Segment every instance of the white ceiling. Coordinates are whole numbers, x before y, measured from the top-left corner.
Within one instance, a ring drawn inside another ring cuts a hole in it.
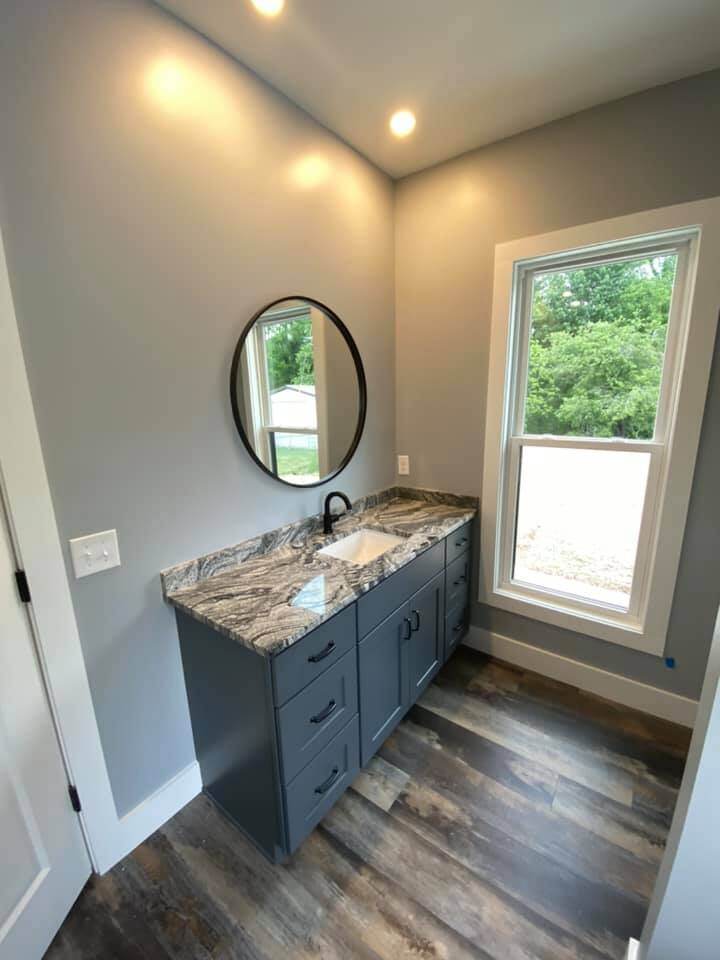
[[[239,59],[391,175],[402,176],[474,148],[599,103],[720,66],[720,0],[286,0],[284,13],[272,20],[257,15],[249,0],[161,0],[161,4]],[[389,113],[402,105],[415,110],[418,120],[415,134],[399,142],[388,132]]]

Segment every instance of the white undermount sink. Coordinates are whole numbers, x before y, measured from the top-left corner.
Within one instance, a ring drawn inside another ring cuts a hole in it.
[[[319,550],[319,554],[327,555],[360,565],[366,564],[404,542],[402,537],[370,529],[361,529]]]

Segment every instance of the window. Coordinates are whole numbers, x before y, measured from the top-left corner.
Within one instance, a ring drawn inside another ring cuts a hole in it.
[[[320,452],[318,442],[318,403],[315,364],[315,349],[311,311],[306,305],[270,313],[253,327],[247,352],[248,380],[252,394],[248,399],[253,411],[252,421],[255,426],[255,446],[264,462],[281,478],[297,484],[318,482],[320,478]]]
[[[487,603],[641,649],[662,653],[677,569],[713,343],[717,302],[709,315],[696,317],[694,286],[701,287],[700,238],[703,233],[703,250],[717,240],[718,201],[706,201],[497,247],[483,501],[483,572],[480,598]],[[688,207],[705,214],[707,229],[696,220],[676,221]],[[703,279],[708,288],[718,284],[710,274]]]

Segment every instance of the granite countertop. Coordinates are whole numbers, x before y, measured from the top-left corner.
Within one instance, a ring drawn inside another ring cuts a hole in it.
[[[354,505],[353,512],[335,523],[333,535],[325,536],[316,517],[163,572],[162,581],[166,600],[179,610],[262,655],[270,656],[282,651],[415,558],[420,553],[475,516],[478,502],[471,498],[394,488]],[[361,528],[372,528],[403,537],[403,543],[363,566],[318,553],[318,549]]]

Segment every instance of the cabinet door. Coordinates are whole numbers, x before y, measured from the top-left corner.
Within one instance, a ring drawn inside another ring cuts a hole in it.
[[[410,599],[408,606],[411,625],[411,636],[408,644],[409,652],[410,694],[411,702],[415,701],[431,681],[443,661],[444,611],[444,574],[439,574]]]
[[[364,766],[403,716],[410,703],[410,694],[408,664],[408,644],[412,633],[407,602],[382,622],[360,642],[359,651],[360,712],[361,720],[361,762]]]

